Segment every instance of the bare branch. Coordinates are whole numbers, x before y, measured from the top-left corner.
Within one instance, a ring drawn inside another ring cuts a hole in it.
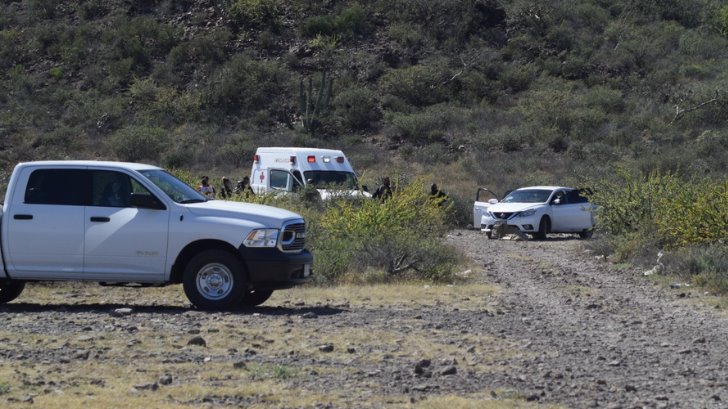
[[[682,118],[686,113],[694,111],[700,109],[705,106],[711,104],[718,102],[718,96],[716,91],[716,97],[691,107],[683,109],[680,109],[679,105],[675,106],[676,111],[673,119],[670,123],[674,123]]]

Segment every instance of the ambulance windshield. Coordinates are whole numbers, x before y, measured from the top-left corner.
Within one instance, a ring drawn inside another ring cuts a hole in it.
[[[307,184],[312,184],[319,188],[333,188],[353,190],[358,190],[358,182],[354,173],[342,171],[304,171],[304,176]]]

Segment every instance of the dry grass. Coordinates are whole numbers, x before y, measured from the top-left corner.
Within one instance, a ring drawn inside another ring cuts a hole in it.
[[[482,374],[506,370],[493,363],[507,356],[528,356],[517,345],[478,333],[458,333],[456,344],[450,327],[425,328],[420,314],[487,311],[489,305],[498,295],[498,288],[484,285],[402,285],[348,286],[324,288],[299,288],[275,293],[265,307],[250,311],[210,313],[191,310],[179,286],[150,289],[105,288],[84,284],[57,284],[28,286],[23,296],[0,312],[4,325],[0,330],[0,407],[84,408],[164,408],[197,407],[302,408],[330,404],[334,407],[411,408],[532,408],[517,392],[495,398],[485,384],[481,395],[449,395],[446,389],[411,401],[410,393],[388,387],[387,373],[403,369],[411,372],[411,364],[424,357],[456,358],[465,371]],[[127,305],[135,311],[130,316],[114,316],[113,309]],[[206,347],[188,345],[188,341],[198,334],[206,340]],[[306,311],[318,311],[317,319],[304,319]],[[320,351],[325,343],[335,346],[332,352]],[[166,386],[159,382],[167,374],[173,381]],[[474,347],[466,353],[463,346]]]

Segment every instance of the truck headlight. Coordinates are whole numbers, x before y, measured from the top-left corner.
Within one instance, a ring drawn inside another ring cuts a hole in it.
[[[250,232],[247,236],[243,243],[247,247],[275,247],[277,243],[278,239],[279,231],[278,229],[257,229]]]
[[[527,217],[532,216],[536,213],[536,209],[528,209],[518,214],[518,217]]]

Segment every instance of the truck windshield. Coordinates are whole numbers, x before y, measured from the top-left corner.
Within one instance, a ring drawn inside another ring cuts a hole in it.
[[[355,175],[351,172],[339,171],[304,171],[304,177],[307,184],[312,184],[319,188],[328,188],[326,187],[342,189],[357,190],[358,188],[358,183]]]
[[[178,203],[196,203],[208,201],[206,197],[185,183],[166,171],[157,169],[151,170],[143,170],[139,172],[163,191],[174,201]]]

